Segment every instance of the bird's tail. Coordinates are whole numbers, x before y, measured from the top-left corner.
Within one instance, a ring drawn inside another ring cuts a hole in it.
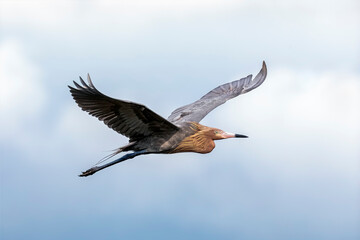
[[[126,145],[119,148],[113,150],[114,152],[106,156],[101,159],[95,164],[93,166],[99,165],[100,164],[108,160],[118,154],[124,151],[129,151],[130,149],[136,142],[130,142],[130,143]]]

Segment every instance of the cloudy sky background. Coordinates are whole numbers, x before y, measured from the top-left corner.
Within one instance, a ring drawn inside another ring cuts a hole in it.
[[[40,1],[0,0],[0,231],[1,239],[331,239],[359,239],[360,235],[360,107],[360,4],[357,0],[334,1],[284,1],[222,1],[218,0],[152,1],[139,0],[133,1]],[[203,120],[203,124],[248,135],[249,139],[235,139],[217,142],[217,148],[208,155],[192,154],[142,156],[100,172],[90,178],[78,178],[77,174],[90,167],[111,150],[127,143],[126,139],[80,110],[70,96],[66,85],[89,72],[97,88],[110,96],[142,103],[166,118],[174,108],[190,103],[220,84],[260,71],[262,59],[268,64],[268,77],[262,86],[252,92],[237,98],[216,109]]]

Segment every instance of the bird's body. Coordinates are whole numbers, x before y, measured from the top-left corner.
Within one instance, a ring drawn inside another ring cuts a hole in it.
[[[183,152],[209,153],[214,149],[215,145],[214,140],[217,140],[236,137],[244,138],[244,135],[228,133],[216,128],[209,127],[199,124],[202,118],[215,108],[228,100],[258,87],[265,80],[267,72],[265,62],[264,62],[261,71],[252,81],[252,75],[220,86],[214,89],[193,103],[179,108],[172,112],[167,120],[163,118],[143,105],[135,103],[111,98],[103,94],[96,89],[92,83],[88,74],[88,85],[80,78],[83,87],[75,82],[74,83],[77,88],[69,87],[72,95],[75,100],[82,109],[102,121],[109,127],[121,134],[129,138],[129,144],[118,149],[108,157],[111,157],[122,152],[133,151],[133,153],[127,154],[116,160],[104,165],[91,168],[79,176],[89,176],[102,169],[113,165],[117,163],[143,154],[158,153],[169,154]]]
[[[216,137],[214,133],[215,130],[219,132],[222,130],[208,127],[195,122],[185,122],[176,132],[164,133],[158,135],[154,135],[146,137],[137,141],[134,145],[127,149],[128,150],[138,151],[145,150],[149,153],[165,153],[169,154],[172,153],[187,152],[208,153],[212,151],[215,146],[214,141],[213,141]]]

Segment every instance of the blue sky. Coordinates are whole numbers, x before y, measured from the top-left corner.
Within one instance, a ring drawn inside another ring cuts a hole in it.
[[[358,239],[360,235],[360,165],[360,109],[360,17],[358,1],[220,1],[216,0],[166,1],[17,1],[0,1],[0,175],[0,239],[282,239]],[[262,59],[268,64],[268,77],[262,86],[252,92],[232,100],[210,113],[201,123],[228,131],[249,135],[249,139],[235,139],[217,142],[213,152],[206,155],[188,153],[173,155],[142,156],[102,171],[89,178],[78,178],[77,174],[90,167],[113,149],[127,143],[125,139],[79,109],[70,96],[67,85],[89,72],[98,89],[110,96],[142,103],[166,118],[174,108],[190,103],[220,84],[260,71]]]

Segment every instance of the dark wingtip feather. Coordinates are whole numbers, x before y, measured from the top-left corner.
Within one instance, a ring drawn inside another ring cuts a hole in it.
[[[92,88],[96,89],[93,84],[90,76],[88,72],[87,74],[87,80],[89,84]]]
[[[78,82],[73,81],[74,84],[79,90],[84,89],[84,88],[77,83]]]
[[[267,73],[267,67],[265,61],[263,61],[262,68],[263,71],[266,76]]]
[[[80,80],[82,84],[85,88],[88,88],[87,84],[86,84],[82,78],[80,76]]]
[[[247,87],[246,92],[250,91],[256,88],[262,84],[265,80],[267,75],[267,68],[264,60],[262,66],[262,67],[258,74],[255,77],[249,86]]]

